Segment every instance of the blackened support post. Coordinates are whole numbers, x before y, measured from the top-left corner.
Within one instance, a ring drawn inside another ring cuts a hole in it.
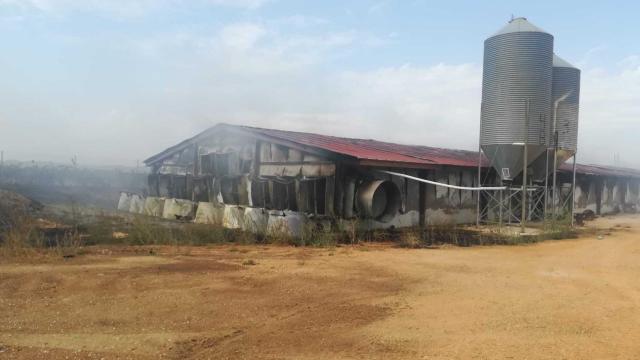
[[[262,142],[260,140],[256,140],[255,145],[253,160],[252,175],[253,179],[258,179],[260,171],[261,157],[261,147]]]
[[[422,231],[426,226],[426,206],[427,208],[426,199],[426,184],[422,182],[418,183],[419,189],[419,225]],[[418,176],[422,178],[426,178],[426,174],[420,171]]]

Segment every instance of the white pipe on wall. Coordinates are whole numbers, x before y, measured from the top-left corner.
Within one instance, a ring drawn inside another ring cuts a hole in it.
[[[413,180],[437,186],[440,186],[460,190],[478,191],[495,190],[506,190],[507,188],[506,186],[498,187],[466,187],[447,184],[428,180],[408,175],[400,173],[390,171],[382,170],[377,171],[391,175],[402,177]]]

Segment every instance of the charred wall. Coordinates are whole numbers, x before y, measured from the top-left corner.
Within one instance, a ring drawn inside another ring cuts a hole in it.
[[[454,190],[450,191],[382,173],[376,168],[360,166],[350,159],[315,153],[291,146],[249,136],[221,131],[206,138],[189,144],[153,164],[148,181],[150,195],[156,197],[173,198],[224,205],[236,205],[274,210],[285,210],[346,220],[360,218],[371,228],[413,226],[449,221],[463,222],[469,217],[466,213],[473,210],[473,195],[469,192]],[[363,216],[367,212],[359,202],[366,186],[374,186],[382,181],[381,188],[388,192],[392,190],[398,207],[382,210],[381,216]],[[474,181],[473,170],[451,167],[434,170],[392,169],[414,176],[431,178],[453,184],[473,185]]]
[[[473,222],[475,218],[475,196],[472,191],[450,189],[420,183],[380,172],[381,168],[359,165],[353,159],[309,151],[303,148],[223,130],[187,145],[153,164],[152,173],[149,177],[149,194],[156,197],[183,199],[220,205],[231,205],[297,212],[344,221],[356,219],[367,228],[405,227],[432,224]],[[475,186],[475,169],[443,166],[426,169],[411,169],[393,168],[389,170],[454,185]]]
[[[223,131],[191,144],[152,165],[152,173],[149,177],[149,193],[153,196],[183,199],[199,202],[257,207],[269,209],[298,211],[321,215],[332,215],[334,206],[332,200],[334,187],[335,163],[325,158],[295,148],[234,133],[228,133]]]
[[[598,215],[616,214],[620,212],[635,213],[640,206],[640,180],[635,178],[581,174],[577,174],[576,179],[576,184],[574,208],[574,212],[579,213],[590,211]],[[571,196],[570,189],[572,180],[570,174],[561,174],[558,176],[559,182],[557,190],[560,195],[559,201],[567,201],[566,197]]]
[[[477,192],[426,184],[380,172],[385,169],[456,186],[474,187],[478,185],[477,168],[456,166],[431,166],[422,169],[373,167],[359,164],[356,159],[278,140],[222,130],[192,142],[151,164],[152,172],[148,179],[149,194],[153,197],[190,200],[195,203],[206,203],[212,206],[238,206],[247,208],[280,211],[330,219],[337,225],[356,219],[365,228],[380,228],[472,223],[476,222]],[[637,179],[579,174],[577,178],[575,204],[576,212],[590,210],[597,214],[634,211],[640,204],[640,186]],[[557,192],[561,202],[571,201],[571,173],[559,173]],[[497,175],[490,170],[484,170],[484,183],[498,181]]]

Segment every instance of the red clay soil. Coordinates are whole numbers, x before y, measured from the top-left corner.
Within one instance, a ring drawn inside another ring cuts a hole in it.
[[[380,246],[357,246],[332,249],[307,249],[265,246],[226,246],[179,248],[156,248],[154,253],[123,248],[92,248],[90,254],[63,261],[35,264],[0,258],[0,358],[15,359],[394,359],[605,359],[640,359],[640,216],[620,216],[596,221],[595,226],[614,229],[576,240],[550,241],[533,245],[411,250]]]

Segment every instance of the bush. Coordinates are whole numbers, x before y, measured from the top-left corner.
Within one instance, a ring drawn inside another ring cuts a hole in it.
[[[5,215],[9,214],[9,216],[3,218],[3,226],[0,232],[0,252],[3,257],[20,257],[28,255],[34,246],[39,242],[34,221],[30,218],[22,214],[10,213],[5,212]]]
[[[80,253],[83,243],[83,238],[77,227],[63,225],[40,219],[36,220],[21,208],[8,209],[5,207],[0,210],[2,222],[0,229],[0,255],[6,258],[19,258],[37,255],[53,255],[67,257],[72,257]]]
[[[297,241],[296,245],[301,246],[328,247],[333,247],[337,244],[336,233],[333,232],[331,228],[325,228],[323,223],[311,221],[307,221],[303,226],[301,237]]]
[[[404,231],[400,236],[400,240],[398,242],[398,247],[409,248],[419,248],[424,246],[426,244],[422,240],[420,232],[415,230]]]

